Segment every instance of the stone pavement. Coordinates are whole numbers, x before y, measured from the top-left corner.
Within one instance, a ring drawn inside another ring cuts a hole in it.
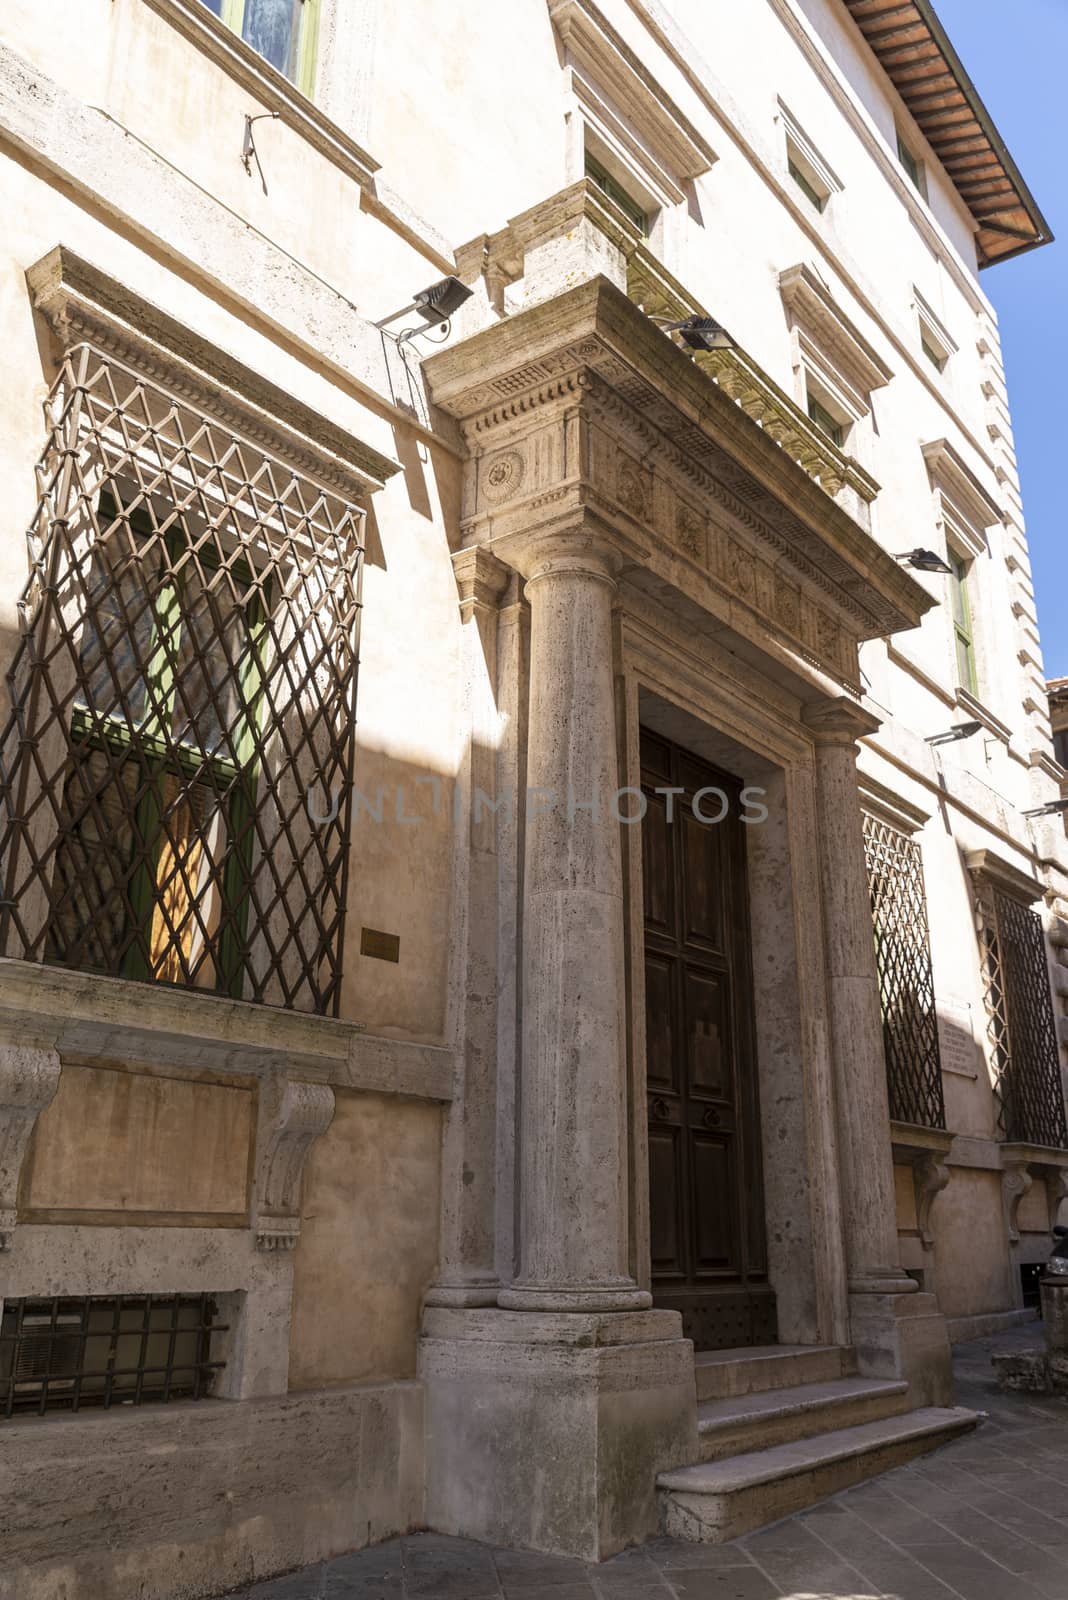
[[[595,1568],[581,1562],[502,1550],[428,1534],[411,1536],[237,1592],[241,1600],[673,1600],[977,1600],[1068,1600],[1068,1400],[1000,1394],[992,1384],[990,1350],[1042,1343],[1038,1324],[956,1349],[957,1403],[990,1413],[979,1431],[929,1456],[732,1544],[717,1547],[658,1540]]]

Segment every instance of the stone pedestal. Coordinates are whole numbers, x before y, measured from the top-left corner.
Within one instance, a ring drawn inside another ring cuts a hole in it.
[[[658,1471],[696,1459],[696,1405],[692,1345],[681,1337],[681,1318],[674,1312],[652,1311],[603,1315],[433,1309],[425,1313],[419,1372],[426,1384],[427,1521],[436,1531],[598,1561],[657,1533],[656,1478]]]
[[[805,718],[814,735],[823,926],[835,1076],[842,1213],[844,1224],[851,1334],[862,1374],[903,1377],[910,1383],[910,1401],[917,1405],[943,1405],[952,1395],[951,1357],[945,1323],[933,1296],[921,1294],[899,1264],[892,1148],[882,1024],[856,765],[856,739],[878,728],[878,720],[845,697],[806,708]]]

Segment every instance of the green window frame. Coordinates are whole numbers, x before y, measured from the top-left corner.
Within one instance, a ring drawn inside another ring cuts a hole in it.
[[[592,182],[629,217],[642,235],[647,237],[649,233],[649,216],[645,210],[607,170],[588,151],[585,156],[585,175]]]
[[[926,357],[939,373],[943,372],[947,363],[947,358],[938,351],[926,333],[921,326],[921,347]]]
[[[822,213],[827,203],[827,196],[820,194],[815,188],[792,156],[788,156],[788,172],[791,177],[817,211]]]
[[[969,563],[950,548],[947,557],[951,568],[950,585],[955,648],[959,685],[974,695],[978,692],[975,649],[968,590],[968,575]]]
[[[181,560],[192,541],[181,525],[171,528],[165,536],[169,570],[153,594],[145,615],[148,621],[147,664],[136,700],[143,710],[133,730],[127,717],[135,696],[126,688],[127,708],[103,714],[91,705],[92,684],[84,684],[85,699],[76,701],[71,710],[71,735],[76,748],[98,752],[123,765],[114,770],[114,781],[122,781],[129,770],[140,794],[133,823],[141,857],[129,881],[129,900],[140,936],[129,942],[122,960],[122,977],[167,982],[167,944],[175,944],[164,916],[156,928],[157,910],[166,894],[187,892],[188,854],[180,865],[173,851],[169,878],[161,881],[165,851],[171,848],[163,811],[226,796],[220,812],[226,840],[225,862],[217,880],[219,936],[214,991],[240,998],[245,965],[258,772],[257,733],[262,711],[270,588],[258,581],[246,561],[228,562],[228,582],[244,593],[245,630],[238,674],[241,700],[251,713],[227,738],[235,760],[204,748],[190,725],[182,736],[175,735],[174,724],[186,714],[179,702],[177,664],[194,625],[185,594],[198,569],[223,569],[218,552],[199,544],[196,563]],[[137,508],[127,515],[132,534],[148,542],[154,536],[150,518]],[[101,495],[100,522],[115,522],[119,510],[110,494]],[[147,952],[160,947],[153,971]],[[174,794],[164,801],[169,784]]]
[[[898,158],[901,165],[914,187],[920,195],[926,198],[926,192],[923,167],[922,162],[914,155],[898,130],[896,137]]]
[[[310,98],[314,92],[320,15],[320,0],[203,0],[210,10],[232,31],[243,39]],[[278,60],[264,47],[266,36],[262,30],[268,19],[268,7],[285,20],[287,5],[290,22],[289,39],[284,51],[277,51]]]
[[[807,399],[807,411],[810,419],[839,449],[843,446],[845,434],[844,426],[809,392]]]

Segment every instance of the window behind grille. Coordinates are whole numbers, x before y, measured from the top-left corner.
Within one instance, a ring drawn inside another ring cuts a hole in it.
[[[912,1125],[940,1129],[945,1127],[945,1111],[922,859],[918,842],[888,823],[865,812],[863,823],[883,1021],[889,1104],[892,1119]]]
[[[1000,1131],[1006,1140],[1057,1149],[1068,1148],[1068,1130],[1044,934],[1039,914],[980,875],[977,880],[977,901],[989,1035],[995,1072]]]
[[[212,1340],[225,1330],[211,1295],[28,1299],[5,1299],[0,1334],[0,1409],[6,1417],[22,1413],[201,1399],[209,1396],[224,1362],[213,1355]]]
[[[71,350],[47,404],[49,439],[37,470],[41,495],[30,535],[31,573],[19,605],[20,635],[10,675],[13,710],[0,736],[0,955],[142,980],[172,983],[274,1005],[337,1014],[353,782],[360,576],[359,511],[350,502],[90,345]]]

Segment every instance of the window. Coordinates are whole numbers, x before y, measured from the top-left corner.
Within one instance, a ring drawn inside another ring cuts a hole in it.
[[[585,176],[600,189],[635,225],[643,236],[647,236],[649,232],[649,215],[615,178],[588,151],[585,156]]]
[[[82,344],[71,350],[49,402],[53,428],[39,469],[45,489],[31,536],[33,558],[12,674],[12,711],[0,738],[0,792],[7,800],[0,836],[0,954],[84,971],[171,984],[291,1008],[336,1013],[339,998],[352,784],[360,574],[359,514],[348,502],[111,357]]]
[[[784,128],[787,172],[816,211],[823,212],[832,196],[843,188],[841,182],[781,98],[778,102],[778,119]]]
[[[845,428],[810,391],[807,398],[807,409],[809,417],[832,441],[839,448],[843,447],[845,436]]]
[[[309,96],[314,88],[319,0],[203,0],[210,10],[272,65],[290,79]]]
[[[926,357],[939,372],[944,371],[947,361],[946,355],[938,349],[926,329],[921,326],[921,347]]]
[[[258,581],[233,549],[225,569],[222,544],[209,538],[196,547],[177,521],[160,539],[146,510],[123,511],[105,491],[98,505],[99,537],[90,558],[78,677],[72,710],[69,775],[66,780],[46,959],[64,962],[75,951],[81,967],[164,982],[181,982],[183,970],[197,975],[199,985],[238,995],[246,936],[264,644],[263,613],[272,593],[269,579]]]
[[[0,1413],[8,1417],[22,1413],[142,1404],[207,1398],[225,1362],[213,1358],[212,1339],[228,1328],[217,1321],[217,1307],[209,1295],[28,1299],[5,1299],[0,1330]]]
[[[913,154],[899,130],[897,136],[897,152],[900,163],[914,187],[922,195],[926,199],[926,183],[923,163]]]
[[[1060,1149],[1068,1145],[1068,1133],[1044,934],[1040,917],[1014,893],[1008,892],[988,872],[973,867],[989,1035],[994,1068],[1000,1132],[1004,1140]]]
[[[798,160],[791,154],[788,158],[788,170],[790,175],[818,212],[823,212],[828,196],[821,194]]]
[[[895,1120],[920,1127],[945,1128],[945,1113],[922,858],[919,843],[897,827],[865,812],[863,826],[875,939],[877,967],[882,1010],[890,1116]]]
[[[955,654],[959,686],[974,694],[978,693],[975,653],[968,590],[969,563],[952,549],[947,552],[951,573],[949,578],[955,646]]]
[[[939,373],[944,372],[950,359],[958,347],[950,334],[927,301],[914,284],[913,289],[913,304],[917,317],[920,345],[922,351],[926,358]]]
[[[1054,752],[1057,762],[1063,767],[1068,768],[1068,727],[1054,730],[1053,737]]]

